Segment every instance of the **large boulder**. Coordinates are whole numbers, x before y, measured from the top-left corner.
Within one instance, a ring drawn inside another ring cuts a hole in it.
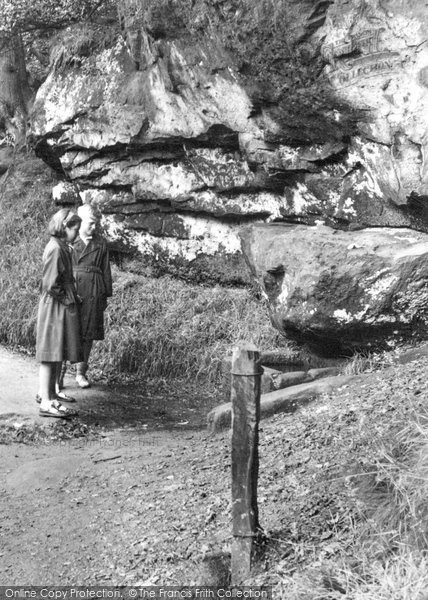
[[[359,0],[319,2],[293,0],[284,4],[289,25],[288,40],[296,71],[303,75],[304,85],[289,85],[286,81],[280,94],[270,94],[257,83],[244,82],[234,58],[226,54],[213,27],[206,35],[190,36],[175,14],[157,12],[156,22],[138,21],[126,24],[127,35],[114,38],[112,43],[95,44],[89,53],[87,38],[81,53],[75,39],[68,57],[66,45],[56,55],[50,75],[39,90],[32,117],[32,131],[38,153],[68,180],[76,192],[76,202],[96,202],[104,213],[107,233],[121,250],[133,251],[182,272],[230,283],[244,283],[248,280],[240,252],[239,231],[249,222],[291,221],[311,224],[322,222],[343,229],[369,226],[406,227],[428,232],[426,200],[428,193],[427,170],[424,157],[428,155],[428,48],[425,42],[428,12],[418,0],[389,0],[387,9],[384,2]],[[222,13],[223,23],[235,15],[234,1],[213,3],[203,0],[197,4],[201,13],[203,3]],[[319,93],[319,101],[300,102],[309,92],[309,85]],[[310,64],[321,65],[316,73]]]
[[[261,284],[268,299],[274,326],[290,338],[307,343],[318,352],[324,354],[340,354],[355,350],[385,348],[400,340],[417,335],[426,336],[428,321],[428,235],[407,229],[373,228],[350,232],[336,230],[323,226],[310,227],[302,225],[273,224],[250,227],[241,233],[243,250],[254,276]]]

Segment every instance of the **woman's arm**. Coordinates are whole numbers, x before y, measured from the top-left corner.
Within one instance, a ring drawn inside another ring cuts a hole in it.
[[[52,246],[46,250],[43,259],[42,290],[59,302],[63,302],[65,299],[65,292],[61,281],[64,270],[64,266],[62,261],[60,248],[56,246]]]
[[[105,289],[106,297],[112,297],[112,282],[111,269],[109,257],[109,252],[106,244],[104,242],[102,261],[102,266],[103,280]]]

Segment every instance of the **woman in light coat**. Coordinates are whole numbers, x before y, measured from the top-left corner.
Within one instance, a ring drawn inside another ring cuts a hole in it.
[[[81,220],[75,213],[67,209],[60,209],[52,218],[48,227],[51,237],[44,251],[41,295],[38,308],[36,350],[36,359],[40,362],[39,381],[39,390],[36,398],[40,405],[40,415],[63,418],[72,416],[77,413],[64,406],[58,401],[55,384],[59,377],[62,361],[78,362],[82,360],[78,306],[79,302],[75,286],[72,268],[71,246],[78,234]]]

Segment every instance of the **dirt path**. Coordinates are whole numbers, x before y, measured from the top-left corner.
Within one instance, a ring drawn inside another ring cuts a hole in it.
[[[228,520],[228,478],[213,480],[212,461],[205,451],[209,441],[203,432],[178,433],[174,432],[142,433],[118,431],[97,440],[81,440],[41,447],[15,445],[2,447],[0,505],[3,518],[1,532],[2,540],[0,578],[1,585],[122,584],[189,583],[189,578],[205,584],[210,576],[203,564],[210,547],[216,546],[216,552],[227,551],[221,544],[216,544],[208,525],[213,515],[217,515],[221,507],[212,505],[222,496],[223,519]],[[224,442],[227,453],[227,440],[216,439],[216,447]],[[170,572],[164,568],[170,562]]]
[[[208,546],[203,542],[207,534],[203,522],[188,530],[189,507],[195,505],[204,517],[211,514],[212,495],[205,492],[206,486],[219,486],[215,493],[228,492],[228,485],[212,478],[212,451],[205,427],[207,413],[218,400],[211,396],[203,398],[189,385],[188,391],[172,390],[145,382],[138,386],[110,386],[96,385],[85,391],[78,389],[71,374],[66,377],[67,392],[76,397],[79,411],[79,423],[87,426],[89,434],[82,438],[59,440],[48,432],[61,430],[63,421],[38,417],[38,406],[34,399],[37,382],[37,366],[32,359],[0,349],[0,424],[13,432],[22,428],[42,428],[49,433],[35,444],[0,444],[0,511],[3,517],[0,527],[2,542],[0,550],[0,585],[117,584],[169,581],[165,566],[156,566],[160,556],[168,556],[171,538],[183,551],[170,557],[174,564],[174,583],[183,561],[183,582],[188,582],[189,560],[195,557],[193,571],[196,579],[206,582],[210,577],[204,565]],[[221,436],[216,439],[215,459],[223,443]]]
[[[33,402],[37,387],[37,381],[38,373],[37,364],[31,359],[0,347],[0,419],[4,420],[16,416],[22,417],[26,420],[36,422],[41,421],[37,415],[38,409],[37,405]]]
[[[218,403],[219,399],[208,393],[202,396],[198,388],[190,382],[174,389],[157,381],[142,381],[137,385],[108,385],[99,383],[86,390],[81,390],[75,382],[71,368],[65,378],[65,391],[76,399],[80,422],[90,426],[102,426],[108,428],[114,428],[127,426],[153,429],[200,429],[206,427],[206,415],[210,409]],[[38,381],[38,365],[33,359],[0,347],[0,422],[20,422],[47,426],[57,420],[38,416],[39,407],[35,401]]]

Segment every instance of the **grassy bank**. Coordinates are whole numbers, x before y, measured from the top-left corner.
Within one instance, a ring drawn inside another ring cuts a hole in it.
[[[254,582],[274,585],[275,597],[296,600],[426,600],[428,591],[428,393],[426,360],[420,360],[404,365],[396,365],[377,369],[331,395],[322,396],[294,415],[278,415],[263,425],[261,436],[261,467],[259,485],[261,492],[261,523],[267,530],[269,551],[265,571],[254,577]]]
[[[106,340],[96,343],[94,354],[98,367],[108,374],[124,372],[140,374],[147,377],[200,377],[205,380],[215,380],[220,371],[221,361],[236,342],[250,341],[262,348],[272,348],[284,343],[270,325],[266,307],[246,290],[229,289],[191,285],[167,276],[156,279],[114,269],[114,294],[106,315]]]
[[[94,345],[92,364],[94,371],[111,378],[122,373],[154,378],[199,377],[207,381],[215,381],[222,359],[234,344],[241,341],[250,341],[265,349],[284,346],[284,342],[271,326],[266,306],[248,290],[191,285],[167,276],[155,278],[133,273],[131,264],[129,270],[113,266],[114,292],[106,312],[106,339]],[[35,346],[35,331],[42,253],[48,238],[46,233],[48,220],[56,209],[50,197],[52,182],[48,173],[36,161],[30,170],[31,160],[23,171],[23,166],[17,168],[4,183],[4,191],[0,199],[1,218],[0,225],[0,342],[32,352]]]
[[[56,209],[51,198],[51,191],[54,179],[49,169],[38,160],[29,157],[24,162],[21,157],[1,178],[0,210],[0,343],[32,350],[35,343],[35,329],[37,305],[41,272],[41,259],[44,246],[48,242],[47,229],[47,222]]]

